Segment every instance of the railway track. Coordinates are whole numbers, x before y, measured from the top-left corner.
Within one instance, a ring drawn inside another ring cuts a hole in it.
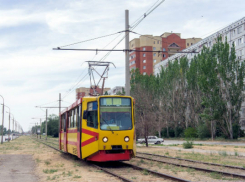
[[[219,165],[221,164],[210,163],[198,161],[177,158],[164,156],[160,155],[146,153],[138,152],[136,158],[148,160],[156,162],[158,162],[173,165],[180,167],[184,167],[193,169],[206,172],[213,173],[218,173],[223,175],[245,179],[244,171],[245,169],[241,167],[237,166]],[[231,168],[237,172],[239,173],[235,173],[227,172],[232,169]],[[186,163],[184,164],[178,161],[183,161]],[[152,156],[150,157],[144,157],[146,156]],[[217,169],[218,167],[218,171]]]
[[[98,169],[103,171],[118,178],[123,181],[129,182],[138,181],[148,181],[146,178],[157,181],[162,181],[164,177],[165,181],[169,181],[189,182],[191,182],[190,181],[166,174],[150,170],[146,168],[140,167],[139,166],[123,162],[113,162],[104,164],[98,163],[88,163]],[[63,152],[58,149],[58,144],[51,141],[47,141],[44,139],[39,139],[31,137],[36,141],[39,142],[55,150]],[[131,178],[135,180],[133,180],[123,177],[124,175],[128,176],[129,174],[129,169],[130,167],[134,177]],[[50,144],[54,145],[55,144],[57,146],[51,146]],[[147,174],[147,177],[143,175],[145,174],[143,173]],[[141,178],[143,179],[138,179]]]

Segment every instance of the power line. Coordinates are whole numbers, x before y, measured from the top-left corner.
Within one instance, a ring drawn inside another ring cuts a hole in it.
[[[77,44],[86,42],[94,40],[101,38],[107,37],[110,36],[123,32],[124,31],[119,31],[121,32],[118,32],[111,34],[106,35],[94,38],[82,41],[81,41],[74,43],[62,46],[60,46],[57,48],[65,47]]]
[[[145,18],[149,15],[158,7],[166,0],[162,0],[161,2],[154,7],[153,5],[153,9],[149,10],[149,12],[144,13],[143,17],[133,26],[130,28],[132,30],[138,26],[143,20]],[[155,5],[158,1],[154,4]]]
[[[134,23],[131,29],[132,29],[132,30],[138,26],[143,20],[144,18],[154,11],[157,7],[161,5],[165,0],[163,0],[158,4],[156,4],[160,1],[158,0],[144,13],[145,14],[141,16],[138,20],[138,21],[139,22],[135,21],[135,26]],[[109,52],[104,56],[99,60],[101,61],[105,60],[116,47],[124,40],[125,36],[125,34],[122,39],[111,49],[113,50],[109,50]],[[78,85],[88,74],[89,73],[85,74],[83,78],[76,83],[67,93],[63,98],[64,98],[70,94],[74,87]],[[113,41],[110,42],[113,42],[116,38],[120,36],[121,35],[117,36]],[[121,34],[121,33],[125,31],[120,31],[122,32],[117,32]],[[97,54],[96,54],[93,59],[94,59]],[[98,50],[95,52],[98,53]],[[110,44],[109,42],[108,46]],[[73,43],[72,45],[74,45]],[[63,45],[62,47],[64,47]],[[63,48],[62,50],[64,50]]]

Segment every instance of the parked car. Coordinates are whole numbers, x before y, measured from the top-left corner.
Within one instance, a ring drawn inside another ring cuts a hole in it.
[[[161,138],[156,137],[158,136],[148,136],[148,138],[147,139],[149,144],[160,144],[165,141]],[[139,143],[145,143],[145,138],[141,138],[137,140]]]

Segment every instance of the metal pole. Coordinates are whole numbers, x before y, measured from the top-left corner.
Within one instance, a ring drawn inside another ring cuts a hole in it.
[[[4,98],[0,95],[2,97],[3,101],[2,114],[2,130],[1,128],[2,135],[1,140],[1,144],[3,144],[3,135],[4,121]]]
[[[61,109],[61,93],[59,93],[59,122],[58,120],[59,126],[58,124],[59,128],[58,126],[58,132],[59,134],[57,135],[60,135],[60,125],[61,115],[60,117]]]
[[[9,110],[9,127],[8,138],[8,142],[10,142],[10,108]]]
[[[38,125],[37,127],[38,123],[37,121],[37,126],[35,122],[36,133],[38,139],[37,129]]]
[[[125,50],[126,48],[125,55],[125,91],[127,96],[130,96],[130,78],[129,61],[129,11],[127,10],[125,10]]]
[[[41,117],[40,119],[40,140],[41,138]]]
[[[47,139],[47,120],[48,110],[46,108],[46,132],[45,130],[46,134],[46,141]]]

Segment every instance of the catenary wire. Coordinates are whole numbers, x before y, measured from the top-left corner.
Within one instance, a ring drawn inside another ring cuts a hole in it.
[[[156,4],[160,1],[159,0],[155,2],[152,7],[148,9],[144,14],[145,15],[140,16],[143,18],[139,18],[138,21],[139,22],[135,22],[135,26],[134,24],[130,29],[132,30],[136,28],[143,20],[144,18],[150,14],[166,0],[162,0],[159,4]],[[78,82],[77,83],[72,89],[68,89],[71,91],[62,98],[64,98],[70,94],[74,87],[80,83],[88,74],[89,73],[85,74],[85,76]],[[112,51],[109,51],[106,55],[102,57],[100,61],[104,60],[109,56]],[[113,50],[124,40],[125,36],[124,34],[124,37],[111,49]],[[119,32],[117,33],[120,33],[125,32],[123,31]]]
[[[74,43],[62,46],[60,46],[57,48],[65,47],[77,44],[86,42],[94,40],[101,38],[102,38],[114,35],[120,33],[122,33],[120,32],[122,31],[111,34],[106,35],[94,38],[82,41],[81,41]]]

